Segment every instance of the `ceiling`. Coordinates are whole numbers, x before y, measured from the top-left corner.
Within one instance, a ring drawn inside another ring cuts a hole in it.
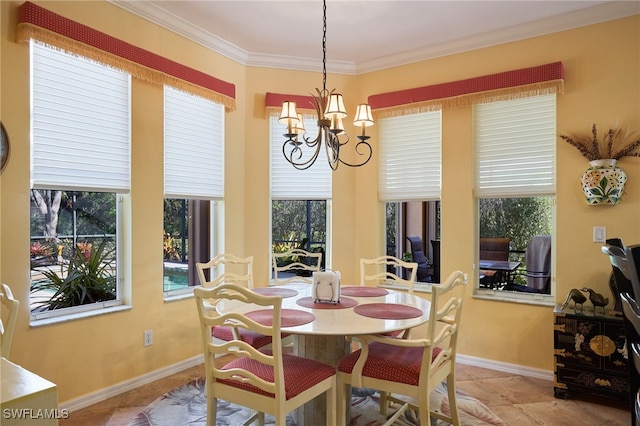
[[[593,1],[571,0],[559,1],[537,0],[502,1],[368,0],[327,0],[327,67],[330,72],[356,74],[560,31],[640,13],[640,1]],[[226,1],[142,1],[108,0],[116,5],[206,46],[217,52],[245,65],[311,70],[319,70],[322,65],[322,20],[323,6],[321,0],[247,1],[240,0]]]

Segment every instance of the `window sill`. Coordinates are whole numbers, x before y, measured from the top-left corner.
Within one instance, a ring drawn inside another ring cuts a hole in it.
[[[534,305],[541,306],[554,307],[556,303],[554,295],[514,292],[507,292],[490,289],[481,289],[475,288],[473,294],[472,298],[477,299],[490,300],[515,303]]]
[[[187,287],[189,288],[169,292],[165,292],[164,297],[164,302],[171,302],[189,299],[194,297],[193,292],[193,287]]]
[[[37,327],[67,322],[82,319],[88,318],[105,314],[127,311],[132,309],[132,306],[128,305],[118,305],[104,308],[94,309],[82,312],[77,312],[64,315],[39,319],[33,319],[29,322],[31,327]]]
[[[524,304],[553,307],[556,305],[555,296],[530,293],[506,292],[488,289],[475,289],[472,298],[478,299],[498,301]],[[415,282],[414,285],[414,293],[418,293],[431,294],[432,283]],[[404,286],[390,284],[381,284],[377,287],[400,291],[407,291]]]

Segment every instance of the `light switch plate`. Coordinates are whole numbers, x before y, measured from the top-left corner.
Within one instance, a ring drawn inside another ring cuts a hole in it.
[[[593,242],[602,243],[606,242],[606,227],[599,227],[597,226],[593,228]]]

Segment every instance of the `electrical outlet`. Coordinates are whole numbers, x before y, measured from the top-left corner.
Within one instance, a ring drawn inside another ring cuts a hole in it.
[[[146,346],[151,346],[153,343],[153,331],[151,330],[145,330],[143,334],[143,346],[148,347]]]
[[[593,228],[593,242],[604,243],[606,240],[606,227],[599,227],[597,226]]]

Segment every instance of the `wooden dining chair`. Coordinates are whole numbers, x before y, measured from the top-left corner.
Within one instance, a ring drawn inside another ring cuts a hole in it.
[[[326,414],[329,424],[335,424],[336,407],[335,390],[336,379],[334,367],[317,361],[283,353],[281,341],[277,338],[280,334],[282,297],[276,296],[265,296],[233,284],[221,284],[212,288],[196,287],[194,292],[201,329],[205,358],[207,406],[207,425],[212,426],[216,424],[218,399],[244,406],[256,411],[255,417],[264,425],[264,413],[274,415],[276,425],[282,426],[286,425],[286,414],[321,395],[326,394]],[[210,340],[211,329],[216,327],[241,328],[272,337],[273,343],[270,351],[261,351],[241,340],[235,339],[220,344]],[[222,313],[211,309],[206,302],[211,299],[223,301],[227,307],[250,304],[260,311],[269,310],[268,323],[259,323],[250,318],[249,314],[234,313],[232,309]],[[223,365],[216,365],[216,359],[221,360],[223,356],[231,356],[231,360]]]
[[[242,257],[229,253],[222,253],[205,263],[196,263],[200,284],[204,287],[210,287],[222,282],[239,284],[251,289],[253,288],[253,256],[246,257]]]
[[[417,277],[418,265],[416,262],[407,262],[392,256],[382,256],[375,258],[360,258],[360,285],[365,286],[371,284],[375,286],[383,284],[391,284],[400,286],[407,290],[408,293],[413,294],[414,288],[414,283]],[[403,272],[407,274],[407,278],[403,278]]]
[[[433,284],[429,320],[421,337],[415,333],[406,340],[378,335],[357,336],[363,347],[340,359],[337,368],[338,420],[340,425],[345,425],[347,386],[370,388],[380,391],[381,396],[380,405],[381,413],[386,414],[390,400],[403,405],[390,417],[385,425],[390,425],[409,408],[416,410],[420,425],[431,425],[430,418],[433,417],[455,425],[460,424],[457,406],[455,382],[455,366],[457,342],[465,288],[467,283],[467,275],[456,270],[441,284]],[[450,410],[450,415],[430,408],[430,393],[445,379]],[[411,398],[412,402],[399,397],[398,395]]]
[[[204,263],[196,263],[196,266],[201,286],[205,288],[210,288],[215,287],[223,283],[230,283],[242,286],[249,289],[253,289],[253,256],[245,257],[241,257],[228,253],[223,253]],[[238,337],[254,347],[260,348],[265,347],[271,344],[270,337],[246,330],[228,327],[214,327],[212,334],[213,337],[224,341],[230,341]]]
[[[392,256],[382,256],[375,258],[360,258],[360,285],[363,286],[371,285],[376,286],[385,284],[398,286],[405,290],[412,295],[414,291],[414,283],[417,279],[418,263],[414,262],[407,262]],[[400,330],[387,333],[384,335],[395,337],[406,337],[408,330]],[[408,279],[403,277],[403,273],[407,275]],[[355,337],[354,341],[359,340]]]
[[[311,252],[301,249],[293,249],[289,251],[280,253],[272,253],[272,264],[274,285],[282,285],[297,282],[304,282],[312,285],[312,274],[321,270],[322,256],[322,252]]]
[[[10,287],[2,282],[0,285],[0,302],[1,308],[0,313],[2,314],[0,317],[0,355],[8,360],[18,312],[19,302],[18,300],[14,299]]]

